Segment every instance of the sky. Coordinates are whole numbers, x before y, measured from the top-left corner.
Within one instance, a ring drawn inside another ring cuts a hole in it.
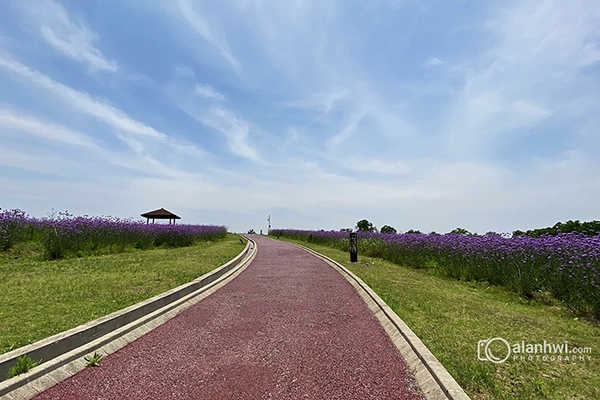
[[[37,218],[55,211],[140,219],[139,214],[163,207],[183,217],[181,223],[227,225],[232,232],[267,231],[269,215],[274,228],[340,230],[366,218],[376,226],[391,225],[399,231],[448,232],[459,226],[473,232],[509,232],[550,226],[561,220],[600,220],[600,10],[597,0],[510,0],[488,1],[450,0],[225,0],[104,1],[96,0],[7,0],[0,2],[0,209],[18,208]]]

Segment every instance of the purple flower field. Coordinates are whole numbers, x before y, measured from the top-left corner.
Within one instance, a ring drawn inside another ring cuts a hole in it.
[[[75,216],[66,212],[59,213],[51,217],[38,219],[31,217],[21,210],[16,209],[6,210],[0,209],[0,251],[6,250],[18,243],[30,241],[42,243],[46,259],[55,259],[71,256],[80,256],[94,254],[100,252],[118,252],[130,247],[145,249],[161,246],[175,247],[188,246],[199,240],[214,240],[226,237],[227,231],[226,226],[171,224],[146,224],[146,222],[108,217]]]
[[[504,286],[524,297],[531,297],[548,294],[578,312],[587,313],[600,317],[600,235],[590,236],[578,233],[570,233],[537,237],[490,234],[486,235],[438,234],[387,234],[358,232],[358,250],[360,255],[383,258],[397,264],[418,268],[434,268],[445,276],[467,281],[477,281]],[[273,230],[269,234],[331,246],[349,252],[348,232],[312,231],[285,229]]]

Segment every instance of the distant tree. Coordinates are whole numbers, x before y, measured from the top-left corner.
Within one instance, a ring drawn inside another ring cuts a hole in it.
[[[340,229],[340,232],[351,232],[354,230],[351,228],[344,228]]]
[[[558,222],[551,227],[540,228],[531,230],[525,232],[518,230],[513,232],[513,236],[525,235],[533,237],[539,237],[545,235],[556,235],[562,233],[567,233],[576,232],[592,236],[600,233],[600,221],[581,222],[578,220],[571,220],[564,222]]]
[[[407,231],[406,234],[422,234],[422,232],[418,230],[415,230],[411,229]]]
[[[543,228],[531,230],[528,230],[526,233],[527,235],[533,237],[537,237],[535,238],[545,235],[556,235],[558,232],[556,228],[552,227],[546,227],[548,228]]]
[[[253,229],[251,229],[246,233],[251,234],[255,234],[255,230]]]
[[[378,230],[377,229],[372,223],[365,219],[358,221],[356,224],[358,231],[365,232],[375,232]]]
[[[390,233],[394,234],[397,233],[397,230],[391,226],[387,225],[385,225],[381,227],[380,232],[383,233]]]
[[[570,220],[564,223],[560,222],[556,223],[553,227],[556,233],[561,232],[561,233],[576,232],[580,231],[582,223],[578,220],[572,221],[574,220]]]
[[[595,235],[600,233],[600,221],[593,220],[595,221],[584,222],[582,223],[580,232],[590,235]]]
[[[450,232],[450,234],[451,234],[470,235],[471,233],[467,230],[463,228],[458,227]]]

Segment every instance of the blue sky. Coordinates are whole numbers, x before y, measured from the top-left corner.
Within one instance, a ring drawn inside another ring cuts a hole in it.
[[[226,224],[231,231],[266,230],[268,214],[275,228],[340,229],[366,217],[378,227],[388,223],[397,229],[447,232],[459,226],[478,233],[542,227],[570,219],[600,220],[600,9],[596,0],[474,1],[367,0],[95,1],[14,0],[0,2],[0,208],[20,208],[40,218],[54,209],[79,214],[138,217],[140,213],[163,207],[181,215],[186,223]]]

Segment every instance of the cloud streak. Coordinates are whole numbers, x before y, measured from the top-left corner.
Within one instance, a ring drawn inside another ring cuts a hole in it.
[[[195,88],[194,89],[194,94],[198,95],[205,98],[210,99],[224,101],[225,97],[220,93],[216,91],[209,85],[197,84]]]
[[[51,46],[57,51],[61,53],[65,56],[81,63],[88,65],[92,71],[98,71],[102,70],[112,72],[116,72],[118,69],[117,63],[106,58],[99,49],[96,48],[93,43],[98,40],[98,37],[82,24],[74,22],[60,4],[51,0],[45,0],[43,1],[27,2],[23,3],[23,7],[32,19],[31,23],[38,27],[40,36]]]
[[[189,0],[177,0],[176,5],[180,16],[194,32],[199,35],[218,52],[220,56],[230,64],[234,69],[239,70],[240,68],[240,64],[233,55],[229,45],[224,35],[218,33],[217,29],[209,25],[205,18],[203,18],[201,13],[196,10],[197,4]]]
[[[199,121],[221,133],[226,137],[229,148],[235,154],[254,161],[260,161],[260,158],[256,150],[247,143],[250,128],[247,122],[235,116],[233,113],[226,109],[218,107],[211,107],[207,113],[203,113],[197,117]]]
[[[123,112],[94,98],[88,94],[73,89],[56,81],[41,73],[9,58],[0,56],[0,66],[20,76],[38,87],[49,91],[60,98],[67,103],[73,108],[79,111],[94,117],[103,122],[123,131],[142,137],[161,138],[165,138],[166,135],[149,126],[130,118]]]
[[[79,132],[73,131],[65,127],[47,121],[41,120],[29,115],[19,113],[9,109],[0,109],[0,127],[2,127],[4,134],[9,134],[12,132],[17,132],[21,134],[29,134],[44,139],[58,142],[63,144],[93,148],[97,147],[93,140],[86,135]]]
[[[489,150],[510,140],[519,140],[518,135],[528,135],[531,129],[544,125],[546,120],[559,112],[570,102],[581,95],[581,88],[577,82],[583,68],[598,62],[600,58],[599,41],[600,13],[592,2],[578,1],[571,3],[552,1],[539,2],[528,1],[519,3],[514,8],[504,9],[486,24],[486,29],[496,40],[496,44],[478,57],[469,65],[465,66],[465,82],[452,107],[448,130],[448,147],[454,154],[464,157],[472,157],[478,154],[487,154]]]

